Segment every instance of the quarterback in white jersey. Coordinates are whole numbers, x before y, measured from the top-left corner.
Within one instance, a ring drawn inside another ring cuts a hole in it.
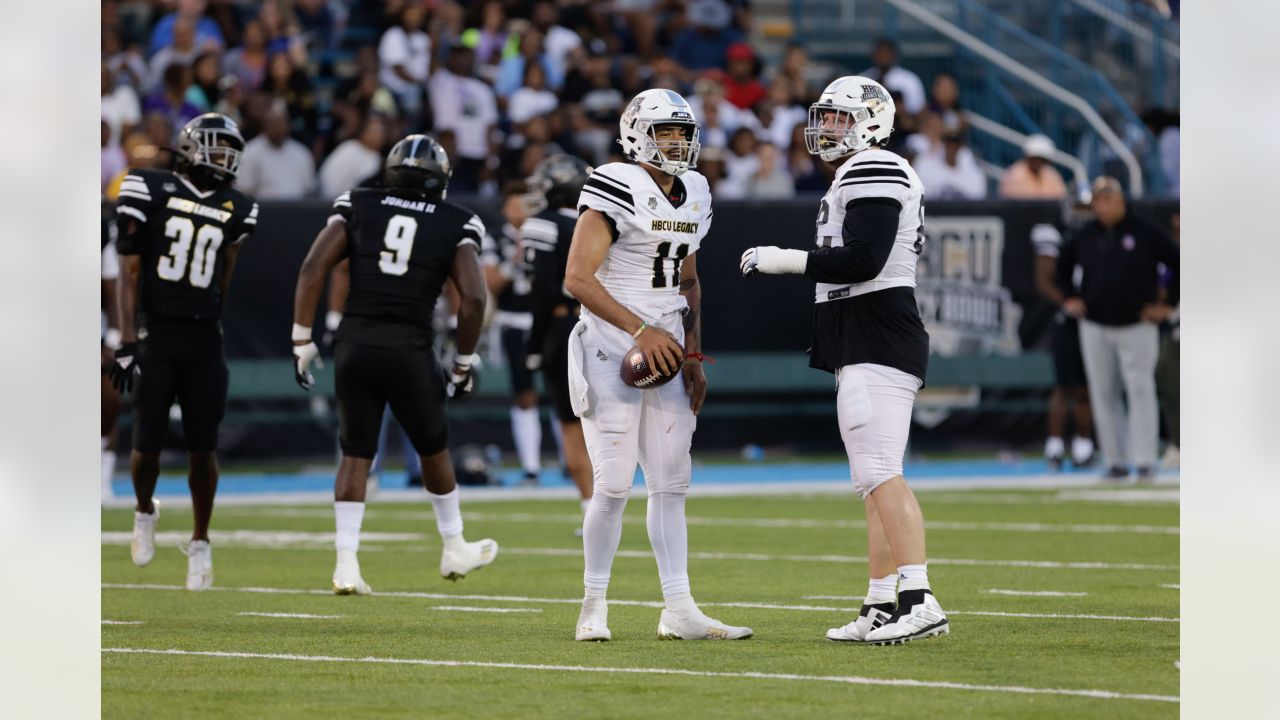
[[[924,244],[923,188],[915,172],[904,159],[879,147],[892,133],[895,107],[882,85],[868,78],[847,75],[831,83],[811,108],[805,134],[808,151],[838,168],[831,188],[822,199],[817,220],[815,251],[761,247],[747,249],[740,262],[743,274],[802,274],[817,280],[811,365],[837,375],[837,414],[856,492],[865,500],[871,582],[859,617],[843,627],[828,630],[828,639],[886,645],[949,633],[949,623],[930,588],[927,575],[924,523],[916,498],[904,480],[902,466],[915,396],[924,382],[929,342],[914,297],[916,262]]]
[[[692,599],[688,575],[685,501],[691,478],[690,445],[707,386],[700,355],[700,291],[696,270],[696,252],[710,227],[712,212],[708,181],[695,171],[700,126],[684,98],[670,90],[655,89],[640,93],[629,103],[620,120],[620,142],[627,157],[636,163],[610,163],[595,169],[586,181],[577,205],[580,211],[567,261],[565,289],[583,304],[582,316],[569,339],[569,383],[574,413],[580,418],[592,466],[594,491],[584,520],[584,600],[576,632],[576,640],[610,640],[605,595],[621,534],[622,516],[638,463],[643,470],[648,493],[647,526],[658,567],[666,607],[657,626],[660,639],[737,639],[751,636],[750,628],[728,626],[703,614]],[[623,357],[632,346],[640,347],[651,367],[667,372],[684,360],[681,381],[641,390],[624,384],[618,374]]]

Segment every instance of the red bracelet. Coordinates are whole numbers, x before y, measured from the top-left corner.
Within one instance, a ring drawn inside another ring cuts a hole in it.
[[[700,352],[692,352],[685,355],[685,359],[695,359],[709,363],[714,364],[715,362],[714,358],[705,355]]]

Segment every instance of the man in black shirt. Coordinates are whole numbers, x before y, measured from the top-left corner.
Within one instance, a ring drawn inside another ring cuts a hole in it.
[[[1096,218],[1083,227],[1063,248],[1058,263],[1058,286],[1066,296],[1061,309],[1067,314],[1080,319],[1080,337],[1099,445],[1108,469],[1106,476],[1117,481],[1128,476],[1130,462],[1137,467],[1139,482],[1153,482],[1157,457],[1158,421],[1155,375],[1158,347],[1158,324],[1169,318],[1178,302],[1178,248],[1163,230],[1130,212],[1117,179],[1104,176],[1094,181],[1091,205]],[[1168,303],[1158,300],[1159,265],[1167,268]],[[1081,268],[1079,288],[1075,290],[1071,281],[1077,265]]]
[[[357,556],[367,482],[385,409],[389,405],[420,456],[424,484],[430,495],[444,547],[440,567],[441,576],[452,581],[492,562],[499,549],[493,539],[465,542],[454,470],[447,447],[448,427],[444,409],[446,396],[459,400],[474,389],[473,365],[485,307],[485,287],[477,253],[485,228],[473,212],[444,200],[451,171],[447,154],[433,138],[412,134],[395,144],[385,161],[385,189],[357,188],[337,197],[332,214],[305,259],[297,281],[293,333],[296,380],[307,391],[315,381],[308,368],[318,354],[310,325],[316,314],[326,277],[337,263],[349,259],[350,287],[344,315],[336,332],[335,377],[342,457],[335,484],[336,564],[332,587],[337,595],[372,593],[361,577]],[[456,341],[458,350],[448,382],[437,364],[432,343],[432,311],[446,281],[453,281],[461,295]]]
[[[225,116],[209,112],[190,121],[179,133],[176,171],[134,169],[122,180],[117,209],[121,271],[118,287],[121,343],[110,371],[115,388],[124,393],[132,388],[135,414],[131,468],[137,503],[131,554],[135,565],[144,566],[152,560],[157,513],[153,496],[159,472],[159,456],[168,427],[170,407],[176,399],[181,408],[189,461],[194,527],[188,553],[188,590],[207,590],[214,581],[208,532],[218,477],[216,458],[218,428],[224,414],[228,381],[220,316],[240,247],[256,228],[258,206],[251,197],[232,189],[245,144],[236,124]]]

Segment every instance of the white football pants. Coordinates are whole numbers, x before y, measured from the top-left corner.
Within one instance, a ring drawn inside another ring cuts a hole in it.
[[[856,493],[865,500],[875,488],[894,477],[903,474],[903,460],[907,443],[914,400],[922,383],[920,379],[898,369],[876,364],[865,363],[840,367],[837,376],[837,411],[840,431],[849,460],[852,479]]]

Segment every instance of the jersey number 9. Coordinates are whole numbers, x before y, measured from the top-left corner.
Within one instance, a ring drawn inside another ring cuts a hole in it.
[[[384,239],[384,245],[389,249],[380,252],[379,267],[382,272],[389,275],[402,276],[406,274],[418,225],[415,218],[404,215],[394,215],[388,223]]]

